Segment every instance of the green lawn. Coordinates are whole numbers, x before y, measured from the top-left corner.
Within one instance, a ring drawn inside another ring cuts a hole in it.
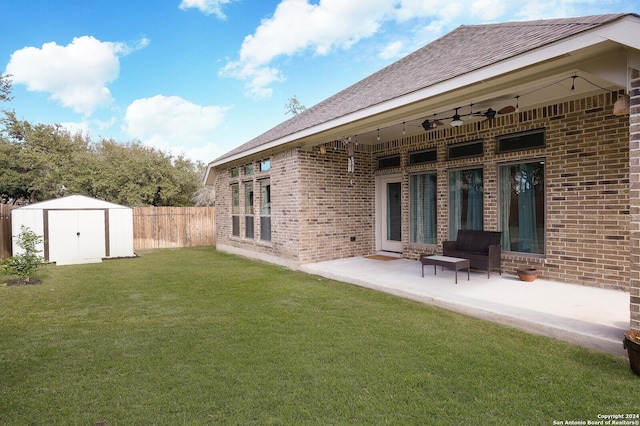
[[[211,248],[148,251],[138,258],[108,261],[98,264],[43,268],[41,285],[0,286],[0,425],[90,425],[101,420],[110,425],[182,424],[331,425],[517,424],[552,425],[553,421],[598,420],[598,414],[640,413],[640,379],[631,373],[627,359],[596,352],[478,320],[386,294],[216,252]]]

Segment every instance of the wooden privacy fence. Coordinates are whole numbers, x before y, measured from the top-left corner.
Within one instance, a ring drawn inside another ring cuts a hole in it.
[[[17,206],[9,205],[0,203],[0,260],[12,256],[12,233],[11,210]]]
[[[133,207],[134,250],[139,250],[161,248],[171,248],[193,246],[210,246],[215,245],[216,234],[215,229],[215,207]]]

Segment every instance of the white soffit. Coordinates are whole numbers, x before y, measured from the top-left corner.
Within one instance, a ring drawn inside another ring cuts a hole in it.
[[[611,24],[600,27],[593,32],[607,39],[634,49],[640,50],[640,32],[638,29],[638,24],[640,24],[640,19],[633,16],[628,16]]]

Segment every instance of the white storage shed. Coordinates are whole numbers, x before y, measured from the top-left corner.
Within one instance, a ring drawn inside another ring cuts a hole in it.
[[[17,254],[21,250],[17,245],[17,238],[23,225],[29,228],[37,234],[43,236],[44,240],[40,248],[46,261],[54,262],[59,265],[101,262],[103,258],[134,257],[133,240],[133,212],[131,208],[80,195],[74,195],[25,206],[12,210],[13,253]]]

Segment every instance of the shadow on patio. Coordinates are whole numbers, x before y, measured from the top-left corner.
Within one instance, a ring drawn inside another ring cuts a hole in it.
[[[472,270],[468,282],[466,270],[458,273],[458,284],[454,284],[454,271],[438,269],[435,275],[432,267],[425,267],[422,279],[420,262],[406,259],[384,260],[362,257],[354,257],[299,266],[302,271],[328,278],[381,291],[505,325],[616,355],[627,356],[621,344],[630,323],[630,300],[627,292],[554,282],[539,278],[532,283],[522,282],[515,275],[492,273],[489,280],[485,272]]]

